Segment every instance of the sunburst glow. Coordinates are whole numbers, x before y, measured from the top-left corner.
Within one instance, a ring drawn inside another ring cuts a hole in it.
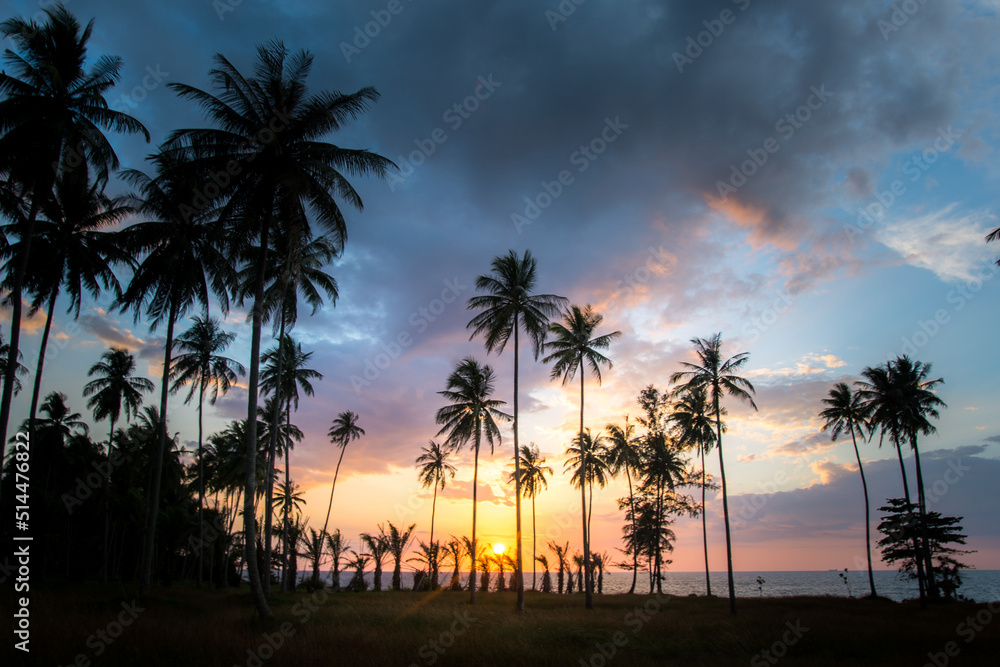
[[[506,549],[505,545],[501,543],[495,543],[493,546],[494,554],[500,555],[504,553]]]

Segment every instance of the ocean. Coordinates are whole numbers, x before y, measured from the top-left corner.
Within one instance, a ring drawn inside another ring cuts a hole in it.
[[[842,572],[831,571],[780,571],[734,572],[734,580],[737,597],[776,596],[846,596],[863,597],[869,593],[867,571],[851,571],[847,573],[847,583],[839,576]],[[1000,570],[969,570],[961,572],[963,583],[959,591],[961,595],[977,602],[1000,601]],[[877,594],[898,601],[918,598],[917,581],[903,578],[896,571],[874,571]],[[668,572],[664,574],[663,590],[665,594],[684,596],[705,593],[705,572]],[[604,573],[604,594],[626,593],[631,585],[632,574],[627,572]],[[727,572],[711,572],[712,593],[719,597],[728,595]],[[649,592],[649,576],[641,571],[637,577],[636,592],[643,595]],[[402,572],[402,587],[412,588],[413,572]],[[391,568],[382,574],[382,587],[388,588],[391,578]],[[353,572],[341,572],[341,586],[347,586]],[[526,575],[526,587],[531,588],[531,572]],[[371,586],[373,573],[367,572],[366,580]],[[462,574],[463,587],[468,581],[468,572]],[[491,589],[496,583],[496,573],[491,574]],[[442,583],[450,576],[450,572],[441,574]],[[765,582],[758,588],[757,577],[761,577]],[[540,571],[536,577],[540,588],[542,575]],[[324,578],[328,584],[331,576],[326,571]],[[556,586],[556,574],[552,572],[552,583]],[[299,575],[309,577],[308,572]]]

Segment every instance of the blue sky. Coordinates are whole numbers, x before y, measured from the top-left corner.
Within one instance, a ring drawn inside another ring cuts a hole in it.
[[[249,72],[254,45],[274,37],[315,54],[311,87],[350,91],[374,85],[383,97],[368,115],[330,140],[379,152],[403,167],[391,182],[357,179],[365,210],[348,210],[347,253],[331,269],[341,287],[338,305],[301,320],[294,333],[325,377],[294,418],[307,434],[292,456],[292,472],[312,502],[325,507],[335,456],[325,436],[333,414],[358,411],[368,435],[346,455],[335,515],[349,535],[387,519],[429,523],[429,508],[404,512],[421,495],[412,466],[422,444],[435,435],[434,416],[448,372],[467,353],[486,359],[480,341],[468,342],[466,300],[495,255],[528,249],[539,259],[539,289],[598,307],[608,330],[622,330],[602,387],[587,381],[587,424],[596,430],[637,410],[634,397],[650,382],[663,388],[681,361],[690,359],[690,339],[722,332],[727,353],[750,352],[747,373],[757,388],[759,413],[732,404],[725,450],[732,494],[755,494],[779,476],[786,480],[737,540],[736,569],[822,569],[847,566],[864,530],[852,449],[819,433],[819,402],[834,383],[904,352],[932,365],[948,407],[923,445],[931,468],[944,472],[957,451],[975,466],[941,502],[942,512],[972,517],[997,501],[995,474],[1000,426],[997,409],[998,246],[982,240],[998,223],[997,2],[897,3],[912,13],[896,14],[888,2],[800,3],[789,1],[583,3],[561,21],[548,15],[559,3],[351,2],[242,2],[76,2],[67,5],[83,20],[96,19],[91,51],[124,58],[121,87],[110,99],[144,121],[157,143],[172,129],[204,124],[197,110],[165,88],[167,80],[207,87],[212,54],[221,52]],[[66,346],[46,369],[43,391],[62,390],[81,413],[86,370],[109,344],[123,344],[139,353],[144,374],[158,379],[164,334],[115,313],[101,300],[88,304],[76,330],[60,310],[53,333]],[[563,450],[575,429],[579,395],[548,380],[548,368],[527,363],[522,374],[523,442],[536,441],[560,473]],[[506,446],[481,467],[487,536],[510,540],[513,532],[512,491],[499,483],[511,450]],[[444,531],[467,533],[471,473],[468,457],[441,502]],[[595,533],[602,550],[615,547],[622,520],[613,503],[626,489],[620,480],[595,496]],[[995,522],[969,519],[971,561],[983,568],[1000,568],[1000,533]],[[555,525],[576,497],[559,473],[539,502],[539,527]],[[883,495],[898,495],[898,465],[873,444],[863,447]],[[674,569],[699,568],[698,524],[680,520]],[[245,415],[245,392],[238,388],[207,413],[212,430]],[[115,140],[124,165],[139,168],[152,147],[132,136]],[[233,309],[226,326],[241,336],[231,353],[246,364],[250,345],[245,311]],[[194,411],[176,398],[170,416],[183,442],[195,439]],[[498,372],[498,394],[511,400],[510,353],[488,359]],[[40,323],[26,325],[25,363],[33,369]],[[710,531],[721,540],[721,502],[709,502]],[[393,360],[377,357],[401,337],[410,341]],[[8,12],[32,15],[39,5],[16,1]],[[27,414],[27,396],[15,400],[14,422]],[[788,549],[786,526],[794,524],[797,549]],[[725,565],[716,542],[712,564]]]

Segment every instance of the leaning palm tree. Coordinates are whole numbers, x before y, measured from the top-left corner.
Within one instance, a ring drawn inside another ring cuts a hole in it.
[[[438,393],[451,402],[436,413],[436,423],[443,425],[438,435],[449,433],[445,444],[458,451],[472,441],[474,457],[472,534],[470,548],[471,559],[470,570],[470,603],[476,603],[476,587],[475,578],[477,559],[476,526],[478,470],[478,461],[481,442],[484,435],[492,453],[495,445],[500,443],[501,437],[497,422],[509,420],[510,416],[500,411],[499,407],[506,405],[504,401],[490,398],[494,389],[494,370],[488,365],[482,365],[471,357],[463,359],[447,379],[447,389]]]
[[[441,445],[431,440],[428,447],[421,448],[422,453],[416,460],[418,467],[418,478],[421,483],[421,488],[433,487],[432,514],[429,543],[432,559],[429,565],[432,590],[437,588],[438,563],[437,559],[438,547],[433,538],[436,509],[436,497],[438,488],[444,491],[448,475],[454,479],[457,469],[447,461],[450,454],[450,449],[442,449]]]
[[[211,72],[215,94],[184,84],[169,84],[179,95],[201,106],[215,124],[214,128],[178,130],[167,139],[170,149],[192,160],[207,185],[212,176],[224,182],[212,197],[205,186],[198,191],[209,205],[219,205],[219,222],[229,230],[233,257],[242,257],[248,247],[256,254],[257,274],[253,288],[250,363],[248,386],[248,458],[256,452],[259,364],[269,249],[272,229],[288,223],[301,224],[303,210],[311,213],[311,221],[342,248],[348,229],[337,198],[360,210],[363,201],[343,173],[385,177],[392,161],[365,150],[345,149],[322,140],[365,113],[380,96],[372,87],[348,95],[327,91],[310,95],[305,81],[313,66],[313,56],[304,50],[291,55],[280,41],[272,41],[257,47],[258,61],[253,77],[246,77],[220,53],[215,58],[216,66]],[[253,517],[254,480],[248,475],[244,515],[250,583],[256,605],[263,617],[271,617],[256,563]]]
[[[847,432],[851,434],[862,483],[865,506],[866,550],[871,599],[877,597],[872,568],[870,533],[870,509],[867,484],[857,444],[857,436],[864,438],[867,421],[862,396],[857,392],[853,392],[845,382],[839,382],[829,391],[828,398],[822,399],[823,404],[829,406],[818,415],[825,420],[822,431],[831,430],[831,437],[834,442],[842,433]]]
[[[721,334],[716,333],[711,339],[692,339],[699,364],[681,363],[686,370],[671,374],[670,383],[684,382],[682,392],[705,388],[715,417],[716,443],[718,447],[723,498],[724,519],[726,535],[729,596],[731,614],[736,614],[736,604],[732,557],[732,548],[726,480],[724,467],[721,434],[723,429],[721,401],[724,393],[745,403],[757,410],[753,400],[754,388],[751,382],[736,374],[748,362],[748,353],[740,353],[723,360]]]
[[[708,485],[705,463],[705,455],[711,451],[715,442],[715,436],[706,387],[702,386],[686,389],[676,389],[671,395],[676,399],[668,419],[673,425],[673,433],[682,447],[693,446],[697,448],[701,464],[701,512],[703,528],[703,547],[705,563],[706,585],[706,596],[712,596],[711,589],[709,563],[707,548],[706,490]],[[720,413],[725,414],[724,407]]]
[[[538,447],[533,441],[529,446],[522,446],[520,452],[520,466],[513,471],[508,478],[508,483],[512,482],[515,476],[520,475],[518,486],[525,496],[532,499],[532,563],[538,560],[536,556],[536,524],[535,499],[537,495],[543,488],[547,488],[547,480],[546,475],[552,475],[553,471],[551,467],[545,465],[546,459],[542,457]],[[533,575],[532,590],[536,590],[536,582],[535,571],[533,566]]]
[[[88,377],[99,376],[84,386],[83,395],[90,398],[86,406],[92,410],[95,421],[109,420],[108,461],[112,455],[114,433],[114,427],[124,407],[126,419],[137,414],[142,402],[142,394],[153,389],[153,384],[148,379],[134,376],[136,368],[135,358],[126,348],[112,348],[103,354],[100,361],[94,364],[88,371]],[[107,580],[108,546],[108,511],[110,475],[105,475],[104,547],[102,555],[101,576],[102,583]]]
[[[365,435],[365,431],[357,425],[359,416],[352,411],[343,411],[333,421],[331,428],[328,433],[332,443],[339,447],[341,451],[331,489],[331,494],[323,530],[325,531],[329,520],[337,478],[339,474],[339,469],[347,446],[352,440],[356,440]]]
[[[154,179],[137,170],[127,170],[122,176],[141,191],[126,198],[144,220],[127,228],[123,233],[123,243],[132,253],[145,255],[135,270],[127,289],[113,304],[123,311],[132,309],[136,323],[144,312],[151,332],[163,322],[166,326],[159,412],[166,416],[172,366],[175,322],[197,304],[206,314],[213,295],[224,311],[228,308],[228,291],[233,275],[219,246],[222,240],[219,228],[204,217],[183,215],[180,206],[193,184],[190,171],[162,153],[152,158],[159,174]],[[163,456],[166,450],[166,423],[164,419],[157,440],[157,450],[153,462],[150,488],[147,498],[145,537],[140,576],[140,595],[149,594],[154,539],[159,508]]]
[[[86,65],[88,43],[92,33],[93,21],[84,26],[60,3],[42,10],[44,23],[18,16],[0,23],[0,32],[13,43],[16,50],[6,49],[3,58],[8,67],[0,75],[0,171],[7,182],[27,199],[23,220],[17,233],[23,244],[10,284],[11,323],[9,345],[0,406],[0,443],[6,446],[8,424],[18,365],[22,306],[22,293],[31,255],[31,242],[35,235],[35,224],[43,203],[51,197],[53,185],[59,174],[87,163],[97,169],[97,181],[106,181],[110,172],[119,166],[117,155],[103,131],[142,133],[148,143],[150,137],[145,127],[128,114],[110,109],[104,96],[119,81],[122,62],[118,56],[101,56],[89,69]]]
[[[626,415],[623,426],[611,423],[605,425],[608,432],[607,443],[607,453],[612,475],[618,475],[623,469],[626,474],[629,491],[629,504],[632,516],[632,529],[634,534],[636,517],[631,471],[636,470],[640,462],[640,446],[641,440],[635,436],[635,426],[629,423],[629,419]],[[637,578],[638,566],[638,551],[633,549],[632,582],[628,594],[634,593]]]
[[[468,323],[467,328],[474,328],[470,340],[480,334],[484,335],[487,351],[502,353],[512,334],[514,349],[514,373],[513,428],[516,535],[517,611],[524,612],[524,600],[520,490],[518,399],[519,365],[519,333],[523,329],[530,339],[536,362],[545,340],[550,317],[555,316],[567,301],[564,297],[549,294],[533,295],[536,279],[536,260],[527,249],[520,258],[514,250],[510,250],[506,255],[495,257],[491,265],[491,273],[477,277],[476,290],[485,293],[472,297],[468,303],[468,308],[482,311]]]
[[[620,331],[595,337],[595,330],[603,322],[603,316],[595,312],[589,304],[584,308],[575,305],[563,312],[563,322],[550,324],[549,332],[554,339],[544,344],[544,349],[553,351],[543,359],[543,363],[554,363],[551,373],[551,379],[561,378],[563,385],[572,380],[579,372],[580,382],[580,419],[578,437],[582,439],[584,435],[584,364],[588,365],[600,384],[601,380],[600,365],[612,368],[612,361],[598,351],[608,349],[611,343],[622,335]],[[587,571],[585,604],[587,609],[593,609],[593,592],[590,584],[589,541],[585,487],[581,484],[581,504],[583,535],[584,563]],[[587,471],[580,470],[580,479],[587,479]],[[587,461],[586,457],[581,457],[581,465]]]
[[[174,360],[171,375],[173,381],[172,392],[176,393],[186,384],[191,385],[184,403],[190,402],[197,389],[198,403],[198,440],[197,461],[199,482],[198,501],[199,545],[204,541],[203,504],[205,486],[204,481],[203,448],[203,409],[206,392],[211,388],[210,404],[214,405],[220,394],[225,395],[245,372],[245,368],[237,362],[220,354],[235,340],[236,335],[223,330],[219,321],[208,317],[197,316],[193,318],[194,325],[176,339],[178,353]],[[202,584],[202,555],[199,549],[198,586]]]

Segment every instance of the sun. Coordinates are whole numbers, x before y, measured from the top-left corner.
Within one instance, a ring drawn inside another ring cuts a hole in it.
[[[494,554],[500,555],[504,553],[506,549],[505,545],[501,543],[495,543],[493,546]]]

